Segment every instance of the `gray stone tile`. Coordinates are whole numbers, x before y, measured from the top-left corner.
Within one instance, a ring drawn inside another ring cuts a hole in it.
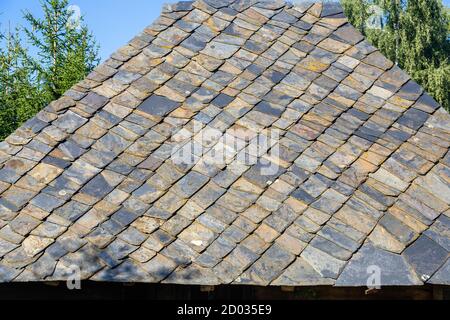
[[[359,244],[351,238],[350,238],[343,233],[336,230],[330,227],[326,226],[324,226],[319,232],[318,234],[327,239],[352,252],[354,252],[359,248]],[[348,229],[342,229],[342,231],[346,230]]]
[[[0,282],[5,283],[12,281],[15,278],[20,274],[20,270],[14,269],[9,267],[2,264],[0,264]]]
[[[335,286],[366,286],[373,271],[369,271],[370,266],[371,268],[378,267],[380,272],[380,281],[379,285],[384,286],[417,285],[421,285],[422,283],[412,270],[411,268],[401,256],[374,247],[369,244],[366,244],[356,253],[342,272],[337,281]]]
[[[417,100],[421,95],[423,93],[423,89],[415,82],[411,80],[405,84],[400,90],[397,94],[402,98],[413,101]]]
[[[285,269],[295,258],[295,256],[286,251],[281,247],[277,244],[275,244],[269,248],[256,263],[252,265],[248,272],[252,275],[253,273],[259,278],[268,283],[278,277],[284,268]]]
[[[191,196],[204,186],[208,181],[208,177],[196,172],[190,172],[177,183],[174,187],[178,194],[178,192],[183,197],[188,198]]]
[[[445,249],[450,252],[450,236],[449,238],[450,230],[450,218],[446,217],[445,215],[441,215],[428,230],[425,231],[424,234],[436,242]]]
[[[415,237],[417,234],[403,223],[394,217],[390,214],[385,214],[379,222],[379,224],[387,230],[399,240],[404,243],[409,244]]]
[[[402,125],[406,126],[414,130],[417,130],[428,120],[429,116],[428,114],[417,109],[411,108],[403,114],[403,115],[397,122]]]
[[[352,252],[349,251],[322,237],[318,236],[316,236],[310,243],[311,246],[324,252],[340,260],[346,261],[347,260],[351,257],[352,253]]]
[[[158,116],[164,116],[171,112],[179,107],[179,103],[162,96],[152,95],[141,104],[137,109],[140,110],[151,115]]]
[[[214,41],[208,43],[205,49],[200,52],[203,53],[212,57],[219,59],[227,59],[231,57],[239,48],[238,46],[234,45],[226,44]]]
[[[18,245],[2,239],[0,239],[0,256],[2,257],[12,251],[16,248],[18,247]]]
[[[422,235],[412,244],[404,251],[403,255],[411,266],[413,267],[417,274],[424,282],[428,280],[445,262],[448,258],[449,252],[440,246],[435,242],[426,236]]]
[[[440,268],[428,282],[429,283],[439,285],[447,285],[447,287],[450,283],[450,259],[448,259],[444,265]]]
[[[114,188],[105,178],[104,175],[100,174],[96,176],[84,186],[81,190],[81,192],[86,194],[94,198],[100,199],[104,197],[111,192]]]
[[[300,256],[304,259],[319,273],[326,278],[337,279],[339,275],[345,266],[346,262],[335,258],[329,255],[322,251],[311,246],[307,246]]]
[[[261,188],[265,188],[268,184],[268,182],[273,182],[281,175],[287,170],[273,163],[266,161],[259,161],[256,165],[252,166],[250,170],[246,172],[243,176],[245,178],[252,183],[256,185]]]
[[[293,263],[283,272],[279,278],[275,280],[272,284],[278,286],[306,286],[313,285],[311,286],[322,285],[334,285],[334,280],[329,278],[325,278],[320,274],[309,264],[302,258],[297,258],[294,263]]]
[[[135,282],[144,281],[147,279],[148,275],[145,271],[141,269],[138,265],[130,260],[127,260],[121,264],[113,269],[105,269],[101,271],[91,278],[91,279],[95,281],[116,282]]]
[[[104,106],[108,103],[109,99],[94,92],[90,92],[87,96],[83,98],[80,102],[94,109],[95,110],[97,110]],[[119,77],[119,80],[125,78],[124,73],[126,72],[122,71],[119,71],[116,75],[115,77]],[[130,81],[126,84],[128,84],[135,80],[127,80]]]
[[[63,218],[73,223],[77,220],[85,213],[90,209],[90,207],[76,201],[72,200],[61,207],[57,209],[56,209],[54,213]]]
[[[41,193],[31,200],[30,203],[36,206],[37,207],[42,209],[48,212],[51,212],[56,208],[62,205],[65,201],[47,194],[43,193]]]
[[[69,110],[63,115],[53,122],[53,125],[69,133],[73,133],[75,130],[79,128],[88,121],[88,120]]]

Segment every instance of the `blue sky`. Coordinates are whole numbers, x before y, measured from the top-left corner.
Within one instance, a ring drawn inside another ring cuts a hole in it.
[[[93,32],[100,45],[100,55],[102,59],[105,59],[118,48],[123,45],[155,20],[160,14],[163,3],[176,2],[168,0],[70,0],[70,5],[77,5],[81,10],[89,27]],[[41,12],[39,0],[0,0],[0,22],[3,28],[10,22],[12,26],[23,23],[22,14],[22,10],[28,10],[39,16]],[[450,6],[450,0],[443,0],[445,5]]]
[[[94,34],[100,45],[100,55],[102,59],[106,59],[117,49],[123,45],[150,24],[160,15],[163,3],[174,2],[165,0],[70,0],[70,5],[77,5],[85,17],[85,21]],[[22,15],[22,10],[27,10],[40,16],[41,12],[39,0],[0,0],[0,22],[4,29],[10,21],[12,26],[23,23]]]

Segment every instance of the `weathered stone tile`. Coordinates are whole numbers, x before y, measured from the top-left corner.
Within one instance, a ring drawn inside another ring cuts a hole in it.
[[[279,278],[275,280],[272,284],[278,286],[289,286],[293,285],[297,286],[320,285],[330,285],[334,284],[334,280],[329,278],[325,278],[320,274],[309,264],[302,258],[299,257],[283,272]]]
[[[335,217],[350,226],[363,233],[368,234],[373,228],[376,224],[376,221],[372,217],[365,213],[357,211],[348,205],[344,205],[335,215]]]
[[[117,282],[136,282],[143,281],[148,278],[148,274],[143,270],[135,263],[130,260],[126,260],[126,261],[122,263],[118,266],[113,269],[105,269],[99,272],[90,278],[94,281]]]
[[[355,72],[357,72],[368,77],[376,80],[377,79],[378,79],[383,72],[381,69],[368,65],[364,63],[360,63],[355,69]]]
[[[31,200],[36,194],[36,192],[12,186],[6,191],[2,195],[2,199],[0,199],[0,205],[9,209],[13,211],[17,211]]]
[[[217,204],[234,212],[242,212],[248,208],[259,196],[252,194],[231,189],[231,190],[224,194],[217,202]]]
[[[337,279],[339,275],[345,266],[345,262],[337,259],[311,246],[307,246],[302,252],[301,257],[307,262],[319,273],[324,277],[327,278]]]
[[[439,213],[445,211],[447,207],[446,203],[441,200],[430,193],[429,190],[423,188],[416,184],[412,184],[410,188],[407,191],[408,195],[413,198],[417,202],[421,202],[425,210],[422,212],[428,212],[431,210],[427,210],[426,207],[430,208],[434,210],[434,214]]]
[[[439,104],[431,97],[427,94],[425,93],[415,102],[417,103],[413,106],[418,109],[426,112],[431,113],[439,108]]]
[[[378,248],[391,252],[400,254],[406,247],[406,245],[400,241],[395,237],[381,225],[377,225],[368,238],[371,244]]]
[[[242,245],[238,245],[224,260],[224,262],[226,262],[230,264],[239,270],[244,270],[260,257],[258,255],[254,253],[249,249]]]
[[[176,215],[172,217],[161,226],[161,230],[162,229],[170,234],[170,235],[175,236],[177,235],[188,226],[190,225],[192,221],[179,214]]]
[[[423,90],[417,83],[412,80],[410,80],[404,85],[402,87],[398,93],[399,97],[400,97],[407,100],[415,101],[420,97],[423,92]]]
[[[64,203],[64,200],[59,199],[50,195],[43,193],[42,193],[33,198],[30,202],[31,204],[48,212],[52,211],[56,208],[60,206]]]
[[[418,130],[428,119],[429,115],[426,113],[414,108],[412,108],[407,111],[404,114],[397,122],[414,130]]]
[[[437,175],[431,172],[425,176],[421,177],[416,180],[417,183],[429,192],[430,192],[438,198],[448,204],[450,204],[450,189],[448,183],[444,182],[444,179]]]
[[[355,252],[359,247],[359,242],[364,236],[350,226],[343,224],[336,220],[331,220],[317,233],[322,237],[327,239],[352,252]]]
[[[61,207],[57,209],[56,209],[54,213],[63,218],[73,223],[74,222],[90,209],[90,207],[76,201],[72,200]]]
[[[203,267],[212,268],[216,267],[221,261],[213,256],[207,252],[205,252],[199,256],[195,261],[195,263]]]
[[[261,279],[266,285],[280,275],[281,271],[285,268],[296,258],[291,254],[276,244],[275,244],[270,248],[269,248],[257,262],[253,264],[249,270],[245,273],[248,273],[250,278],[257,277],[257,279]]]
[[[445,262],[448,256],[448,252],[440,246],[435,242],[426,236],[422,235],[412,244],[404,251],[403,255],[409,263],[414,269],[417,275],[424,282],[428,280]]]
[[[352,45],[354,45],[358,43],[364,39],[364,36],[356,29],[349,24],[346,24],[338,29],[332,34],[334,35],[348,43]]]
[[[322,251],[340,260],[346,261],[347,260],[352,256],[352,252],[349,251],[324,238],[320,236],[316,236],[310,243],[310,246],[314,246],[313,247]]]
[[[286,171],[285,169],[269,161],[261,160],[256,165],[252,166],[250,170],[246,172],[243,176],[245,178],[250,182],[261,188],[265,188],[270,181],[270,184],[274,182],[278,177]]]
[[[307,245],[306,243],[288,234],[284,233],[276,240],[276,243],[289,252],[294,255],[298,256],[303,250]]]
[[[183,241],[178,239],[162,250],[161,253],[165,256],[173,260],[177,265],[184,266],[188,266],[198,257],[198,253],[192,249],[186,244]]]
[[[336,282],[336,286],[366,286],[370,275],[367,271],[370,266],[378,266],[381,273],[380,281],[379,285],[384,286],[413,285],[421,285],[422,283],[419,279],[413,272],[410,267],[400,255],[394,254],[374,247],[369,244],[366,244],[356,253],[344,269]]]
[[[86,241],[87,240],[91,243],[100,248],[104,248],[105,247],[114,240],[115,237],[114,237],[112,233],[102,227],[98,227],[86,237]],[[104,226],[106,225],[101,225]]]
[[[18,245],[2,239],[0,239],[0,256],[2,257],[7,254],[13,250],[18,247]]]
[[[151,259],[156,255],[156,252],[153,251],[145,248],[146,247],[140,247],[139,249],[135,251],[130,254],[130,258],[137,261],[138,262],[143,263],[147,262]]]
[[[248,236],[248,235],[246,232],[234,225],[232,225],[226,229],[222,234],[223,237],[235,243],[239,243],[240,242]]]
[[[161,196],[165,193],[164,192],[156,189],[156,188],[148,184],[144,184],[138,189],[133,193],[134,196],[139,198],[142,201],[149,204],[154,202],[155,201]]]
[[[0,279],[1,281],[6,283],[11,281],[19,275],[21,271],[13,268],[11,268],[2,264],[0,266]]]
[[[438,270],[428,282],[428,283],[442,285],[448,285],[450,282],[450,277],[449,279],[450,271],[450,260],[447,260],[445,264]]]
[[[379,68],[385,70],[389,69],[393,66],[393,62],[388,60],[379,50],[368,55],[363,61],[363,62],[368,64]]]
[[[109,132],[95,143],[93,147],[96,149],[100,151],[107,152],[112,152],[116,155],[120,154],[122,152],[132,144],[132,142],[125,139],[118,135],[111,132]]]
[[[319,47],[332,52],[337,53],[342,53],[344,52],[351,47],[351,45],[338,41],[335,40],[331,38],[328,38],[319,43]]]
[[[160,209],[165,211],[165,212],[170,214],[170,215],[174,213],[186,203],[186,199],[184,199],[176,194],[176,193],[170,191],[163,196],[155,203],[153,208],[156,209]]]
[[[164,116],[171,112],[180,106],[180,104],[165,97],[156,95],[152,95],[137,108],[142,111],[151,115],[158,116]]]
[[[309,205],[315,201],[315,198],[308,193],[308,192],[304,190],[299,188],[291,194],[291,196],[300,201],[304,203]]]
[[[33,257],[42,251],[55,241],[52,239],[30,235],[23,241],[22,246],[25,252],[29,257]]]
[[[106,105],[109,100],[109,99],[94,92],[90,92],[87,96],[83,98],[80,102],[86,105],[95,110],[97,110]],[[123,74],[123,71],[119,71],[119,72],[120,73],[116,74],[116,78],[118,74]],[[129,82],[130,84],[133,80]]]
[[[63,115],[53,122],[53,125],[69,133],[73,133],[75,130],[79,128],[88,121],[88,120],[69,110]]]
[[[117,239],[110,243],[104,252],[103,250],[100,254],[100,258],[107,264],[111,267],[115,267],[117,265],[116,261],[120,260],[126,257],[131,253],[137,249],[138,247],[129,244],[119,239]]]
[[[449,235],[450,231],[450,218],[446,217],[445,215],[441,215],[430,228],[423,233],[444,248],[449,252],[450,246],[450,239]]]
[[[169,244],[174,241],[174,238],[164,231],[159,229],[158,229],[148,237],[148,238],[143,244],[143,246],[151,250],[158,252]]]
[[[409,185],[391,173],[384,169],[380,168],[378,171],[373,174],[370,175],[370,177],[387,185],[393,188],[401,191],[405,191]]]
[[[417,285],[426,282],[448,285],[449,218],[450,190],[447,185],[450,180],[447,128],[448,115],[408,76],[371,45],[346,20],[335,4],[300,4],[294,8],[281,1],[233,1],[201,0],[165,6],[162,17],[66,94],[32,119],[0,145],[0,258],[0,281],[26,281],[68,278],[70,264],[83,265],[82,278],[105,281],[137,281],[205,285],[228,283],[260,285],[333,285],[337,277],[339,285],[367,286],[367,266],[380,265],[382,285]],[[196,145],[214,149],[199,160],[200,150],[194,150],[194,164],[177,163],[170,158],[174,149],[192,137]],[[213,139],[199,142],[194,122],[222,132],[238,125],[245,129],[225,134],[238,140],[238,147]],[[260,132],[267,136],[270,130],[281,134],[279,141],[257,141],[270,144],[259,150],[244,146]],[[213,152],[226,147],[226,163],[211,162]]]
[[[195,222],[185,230],[178,237],[185,242],[196,251],[200,252],[202,251],[213,242],[216,236],[213,232],[202,225]]]
[[[241,242],[242,245],[249,249],[253,252],[258,254],[262,254],[270,245],[268,244],[258,236],[256,235],[251,234]]]
[[[227,59],[231,57],[239,48],[238,46],[229,44],[222,43],[214,41],[213,41],[209,43],[208,43],[205,49],[201,51],[201,53],[220,59]]]
[[[220,282],[218,277],[214,273],[211,269],[198,266],[193,264],[184,269],[179,269],[174,271],[168,278],[163,281],[163,283],[176,284],[204,285],[219,284]]]
[[[198,217],[197,221],[211,230],[216,233],[220,233],[224,231],[228,226],[229,225],[224,222],[220,221],[216,216],[207,212]]]
[[[267,224],[264,223],[260,225],[260,226],[256,231],[255,229],[255,234],[257,235],[267,243],[270,243],[274,241],[280,234],[274,229],[267,225]]]
[[[55,239],[60,235],[66,231],[66,227],[53,223],[46,221],[40,225],[35,229],[31,232],[31,234],[36,236],[43,237],[47,237]]]
[[[186,198],[188,198],[191,196],[204,186],[208,181],[208,177],[196,172],[190,172],[175,185],[174,188],[176,193]]]
[[[226,190],[218,186],[218,185],[211,181],[204,187],[192,197],[192,200],[205,210],[208,207],[212,204],[226,192]]]

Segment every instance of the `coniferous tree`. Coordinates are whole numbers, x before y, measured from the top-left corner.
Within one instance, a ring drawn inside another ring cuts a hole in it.
[[[21,124],[33,116],[46,102],[46,93],[35,83],[39,82],[37,75],[33,70],[33,66],[30,64],[19,36],[19,30],[15,29],[13,33],[10,29],[6,34],[0,34],[0,71],[0,139],[4,138]]]
[[[50,102],[58,98],[75,83],[85,78],[99,62],[98,55],[98,46],[92,34],[84,23],[83,16],[73,22],[73,12],[68,5],[68,0],[41,0],[41,6],[43,10],[43,18],[38,18],[29,12],[26,12],[24,17],[31,27],[23,29],[16,28],[13,32],[0,33],[0,139],[2,140],[23,123],[30,118]],[[21,38],[24,34],[31,48],[27,48]]]
[[[95,41],[92,34],[83,23],[83,17],[79,17],[80,21],[75,24],[71,20],[73,11],[69,9],[68,0],[40,0],[44,15],[42,19],[36,17],[30,12],[25,12],[25,18],[32,27],[24,29],[28,39],[32,46],[36,48],[37,52],[37,58],[32,61],[49,94],[55,99],[60,96],[75,83],[83,79],[99,62],[98,55],[98,46]]]

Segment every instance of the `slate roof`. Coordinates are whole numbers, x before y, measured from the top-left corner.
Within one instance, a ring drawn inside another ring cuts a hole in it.
[[[220,284],[365,286],[375,267],[380,268],[382,285],[450,284],[450,116],[422,88],[365,40],[346,20],[338,4],[303,3],[295,6],[279,1],[234,0],[201,0],[164,6],[161,17],[63,96],[17,130],[0,145],[0,282],[14,282],[66,280],[79,266],[83,280],[215,285]],[[173,151],[191,143],[192,164],[175,161]],[[214,134],[208,140],[196,139],[206,129],[236,138],[232,145]],[[273,134],[279,137],[265,148],[247,148],[256,137],[270,141]],[[226,149],[226,163],[209,162],[212,151]],[[263,174],[263,169],[275,163],[275,170]]]

